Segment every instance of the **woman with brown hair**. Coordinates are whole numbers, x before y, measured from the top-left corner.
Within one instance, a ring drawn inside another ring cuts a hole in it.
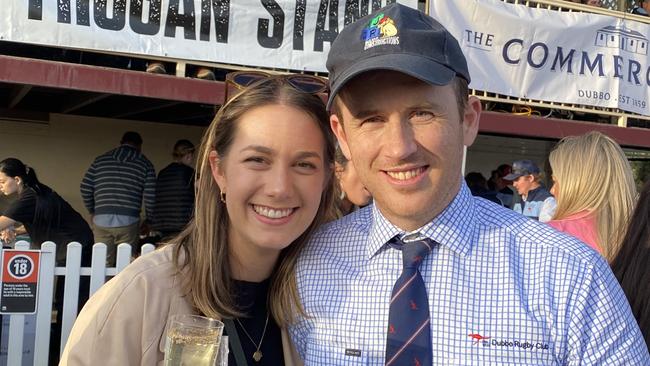
[[[298,361],[284,330],[297,314],[304,315],[297,293],[294,271],[297,256],[315,228],[321,223],[332,202],[331,176],[334,159],[334,145],[323,103],[309,87],[319,84],[318,78],[305,84],[291,77],[274,76],[255,82],[222,106],[204,136],[197,162],[195,214],[188,227],[162,249],[139,259],[106,284],[91,298],[75,323],[61,360],[63,365],[115,364],[119,365],[154,364],[163,361],[166,329],[171,315],[196,314],[224,320],[231,340],[236,337],[241,342],[233,342],[250,365],[291,365]],[[241,87],[259,78],[238,74],[228,79]],[[231,358],[230,364],[243,364]]]

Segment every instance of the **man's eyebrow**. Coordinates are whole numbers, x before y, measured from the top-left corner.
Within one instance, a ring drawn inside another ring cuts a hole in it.
[[[376,109],[359,109],[361,110],[354,111],[350,111],[354,119],[361,119],[368,116],[378,114],[380,110]]]
[[[443,108],[442,104],[438,103],[435,101],[424,101],[411,105],[405,106],[405,110],[429,109],[438,110],[442,110]],[[368,109],[360,109],[355,111],[353,110],[349,110],[353,118],[358,119],[362,119],[365,117],[381,113],[379,109],[366,108]]]
[[[435,109],[442,109],[443,107],[444,106],[436,101],[432,101],[428,100],[427,101],[423,101],[419,103],[413,105],[408,108],[413,109],[428,108]]]
[[[408,110],[429,109],[435,112],[443,112],[450,108],[447,105],[443,99],[430,97],[431,98],[424,98],[417,100],[415,100],[403,106],[404,110]]]

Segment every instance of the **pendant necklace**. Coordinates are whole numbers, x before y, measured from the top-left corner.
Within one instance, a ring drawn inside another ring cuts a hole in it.
[[[256,343],[246,330],[237,317],[235,319],[247,337],[252,343],[256,347],[256,351],[254,352],[252,357],[255,362],[260,362],[263,355],[260,349],[265,336],[268,324],[269,318],[269,314],[267,310],[267,314],[265,324],[259,343]]]

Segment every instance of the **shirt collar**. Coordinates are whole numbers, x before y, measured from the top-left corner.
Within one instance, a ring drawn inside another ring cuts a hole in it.
[[[433,240],[441,245],[462,256],[466,256],[470,252],[476,226],[475,213],[476,209],[474,200],[464,182],[462,182],[460,190],[452,201],[437,217],[419,229],[414,231]],[[407,234],[407,232],[397,227],[385,218],[374,203],[372,209],[372,221],[366,250],[369,259],[387,247],[387,242],[395,236]]]

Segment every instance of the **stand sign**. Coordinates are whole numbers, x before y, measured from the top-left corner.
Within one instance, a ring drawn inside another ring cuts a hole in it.
[[[40,251],[36,250],[15,250],[7,249],[2,251],[2,270],[0,288],[0,314],[34,314],[36,310],[39,271]]]

